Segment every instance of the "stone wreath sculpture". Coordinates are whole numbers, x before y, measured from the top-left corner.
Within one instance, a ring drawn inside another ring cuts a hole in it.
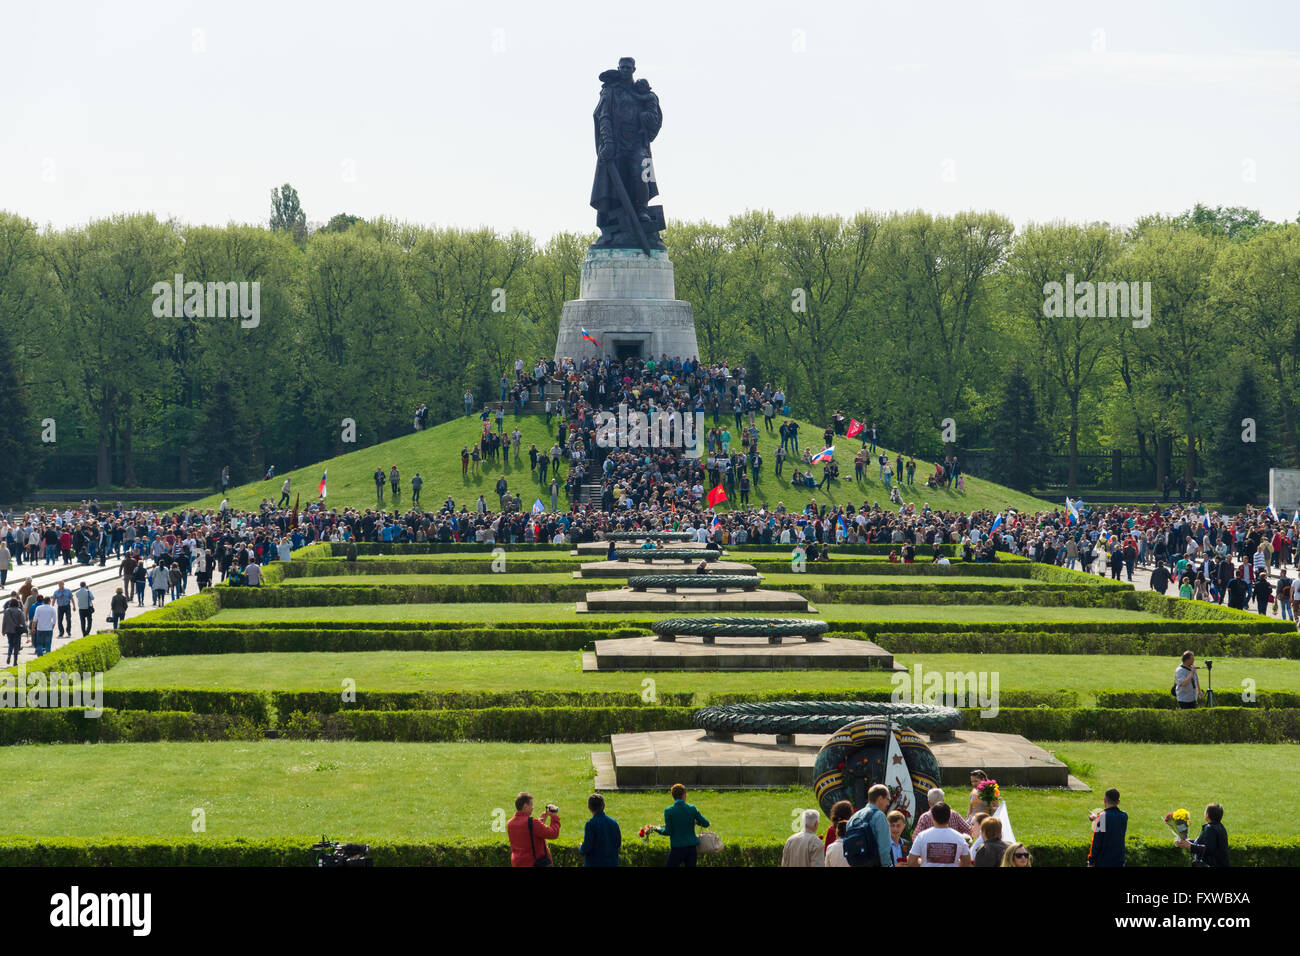
[[[709,706],[696,711],[693,717],[694,726],[711,732],[788,735],[799,734],[835,734],[856,720],[889,719],[918,731],[938,733],[953,730],[961,725],[962,715],[958,709],[932,705],[870,701],[775,701],[742,703]]]
[[[717,561],[722,553],[716,550],[682,548],[675,547],[658,549],[614,549],[614,560],[631,561],[674,560],[691,561],[696,560]]]
[[[779,643],[783,637],[803,637],[809,641],[818,641],[828,629],[827,621],[811,619],[769,618],[755,617],[693,617],[689,618],[672,618],[651,622],[651,629],[663,640],[673,640],[678,636],[701,636],[706,644],[712,644],[717,637],[767,637],[771,643]],[[710,575],[707,580],[713,581],[715,576]]]
[[[757,589],[761,583],[761,579],[758,575],[686,574],[662,574],[658,575],[634,575],[628,578],[628,585],[635,591],[642,591],[648,588],[662,588],[674,593],[678,588],[713,589],[720,593],[730,588],[748,591]]]
[[[610,532],[605,535],[605,540],[614,541],[648,540],[663,541],[686,541],[693,540],[693,534],[685,531],[641,531],[639,532]]]

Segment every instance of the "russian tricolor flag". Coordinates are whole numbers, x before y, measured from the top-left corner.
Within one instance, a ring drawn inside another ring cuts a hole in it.
[[[999,513],[991,526],[989,534],[991,535],[995,534],[999,530],[1003,523],[1003,517],[1001,513]]]
[[[813,464],[832,461],[835,449],[834,446],[829,446],[811,458]]]
[[[1210,519],[1207,512],[1207,514],[1202,515],[1202,526],[1205,531],[1209,531],[1211,527]]]
[[[325,498],[327,489],[327,477],[328,471],[326,469],[318,486],[318,496],[321,498]]]
[[[592,343],[598,347],[602,344],[594,338],[584,327],[581,331],[581,338]]]
[[[1266,508],[1266,513],[1270,519],[1277,521],[1278,515],[1271,501]]]

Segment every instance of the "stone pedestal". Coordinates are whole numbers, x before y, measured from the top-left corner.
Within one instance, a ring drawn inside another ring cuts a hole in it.
[[[591,249],[582,264],[580,298],[564,303],[555,353],[555,359],[593,357],[698,358],[698,347],[691,304],[675,298],[673,267],[665,252],[653,250],[650,256],[639,250],[617,249]],[[584,329],[601,343],[599,347],[581,337]]]

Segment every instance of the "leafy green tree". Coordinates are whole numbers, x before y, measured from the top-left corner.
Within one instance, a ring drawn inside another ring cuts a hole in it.
[[[271,190],[272,208],[270,227],[273,231],[287,231],[293,236],[294,240],[300,244],[305,240],[307,232],[306,216],[301,206],[298,193],[294,187],[287,183],[280,187]]]
[[[0,409],[5,410],[0,417],[0,462],[7,463],[0,467],[0,505],[19,505],[33,488],[39,464],[43,457],[35,418],[30,407],[3,328],[0,328]]]

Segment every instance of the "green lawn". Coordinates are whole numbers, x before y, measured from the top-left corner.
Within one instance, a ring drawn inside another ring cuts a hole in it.
[[[891,687],[891,675],[879,672],[845,671],[582,673],[579,652],[476,651],[472,652],[379,651],[375,652],[268,653],[169,656],[153,658],[126,658],[108,672],[104,682],[109,689],[164,687],[282,690],[338,689],[344,679],[354,680],[359,690],[504,691],[512,690],[640,692],[644,678],[652,677],[661,693],[754,693],[778,690],[862,689]],[[1081,694],[1081,705],[1090,705],[1099,689],[1167,689],[1177,662],[1165,657],[1116,655],[1112,656],[907,654],[896,657],[899,663],[922,672],[997,672],[999,690],[1073,690]],[[1232,657],[1216,663],[1213,681],[1220,703],[1241,690],[1243,679],[1254,680],[1256,691],[1300,691],[1300,661]]]
[[[328,504],[333,507],[375,508],[377,503],[372,475],[380,466],[386,472],[395,464],[402,476],[402,508],[410,505],[410,478],[418,471],[424,480],[421,505],[435,511],[450,494],[458,506],[472,506],[481,492],[494,509],[497,504],[494,488],[497,478],[503,475],[528,508],[543,490],[529,468],[528,449],[534,442],[541,452],[548,451],[554,440],[556,420],[547,428],[544,416],[527,414],[517,417],[508,411],[504,423],[507,438],[517,425],[522,435],[521,463],[482,463],[479,476],[462,478],[460,456],[461,447],[478,440],[482,430],[479,417],[461,418],[288,472],[278,471],[274,479],[254,481],[231,489],[229,497],[232,508],[254,510],[266,498],[277,501],[284,478],[291,478],[291,495],[301,494],[303,503],[317,500],[317,486],[323,472],[328,468]],[[853,458],[861,444],[856,440],[839,439],[838,452],[843,479],[831,490],[792,489],[787,479],[794,469],[793,460],[787,462],[785,478],[773,475],[773,455],[780,438],[764,434],[760,422],[760,450],[765,459],[761,479],[751,493],[751,504],[777,505],[781,501],[791,510],[801,510],[808,502],[861,505],[864,501],[888,504],[889,494],[878,479],[879,467],[868,469],[864,482],[854,482]],[[966,491],[925,489],[923,481],[934,465],[918,459],[916,486],[901,492],[905,501],[942,510],[1015,509],[1028,512],[1050,509],[1049,503],[978,478],[966,477]],[[801,440],[820,452],[821,428],[801,421]],[[193,508],[214,509],[221,503],[220,493],[193,502]],[[393,507],[385,488],[385,507]],[[560,507],[568,506],[562,489]],[[562,467],[561,486],[568,469]]]
[[[461,603],[457,604],[401,604],[222,609],[206,621],[215,624],[240,622],[273,624],[286,621],[445,621],[483,624],[504,621],[582,621],[596,623],[626,620],[646,621],[656,617],[651,612],[577,614],[573,605],[550,603],[527,604]],[[985,605],[873,605],[824,603],[817,605],[820,618],[833,621],[893,622],[944,621],[968,623],[1019,622],[1147,621],[1160,620],[1145,612],[1124,609]],[[776,616],[795,617],[808,615],[784,611]]]
[[[94,746],[28,746],[0,748],[0,774],[6,781],[8,798],[0,835],[42,837],[171,837],[198,841],[290,837],[304,840],[304,852],[323,833],[344,840],[454,840],[505,845],[504,834],[492,832],[493,823],[512,813],[514,794],[527,788],[539,803],[556,802],[562,809],[561,845],[579,843],[592,781],[591,753],[605,745],[451,744],[283,741],[254,742],[114,744]],[[1288,745],[1178,745],[1047,743],[1094,791],[1003,789],[1016,837],[1022,840],[1076,836],[1082,845],[1088,838],[1087,810],[1100,805],[1102,788],[1118,786],[1132,836],[1163,840],[1169,834],[1159,816],[1177,807],[1187,807],[1197,821],[1204,804],[1215,799],[1225,805],[1225,823],[1234,841],[1296,833],[1300,811],[1278,793],[1278,782],[1300,777],[1300,748]],[[815,804],[811,790],[801,789],[723,793],[692,790],[690,796],[724,839],[783,841],[800,809]],[[612,793],[607,806],[630,841],[641,824],[660,821],[669,796],[655,793]],[[206,811],[206,833],[192,833],[193,810]],[[954,806],[964,803],[964,789],[951,788]]]

